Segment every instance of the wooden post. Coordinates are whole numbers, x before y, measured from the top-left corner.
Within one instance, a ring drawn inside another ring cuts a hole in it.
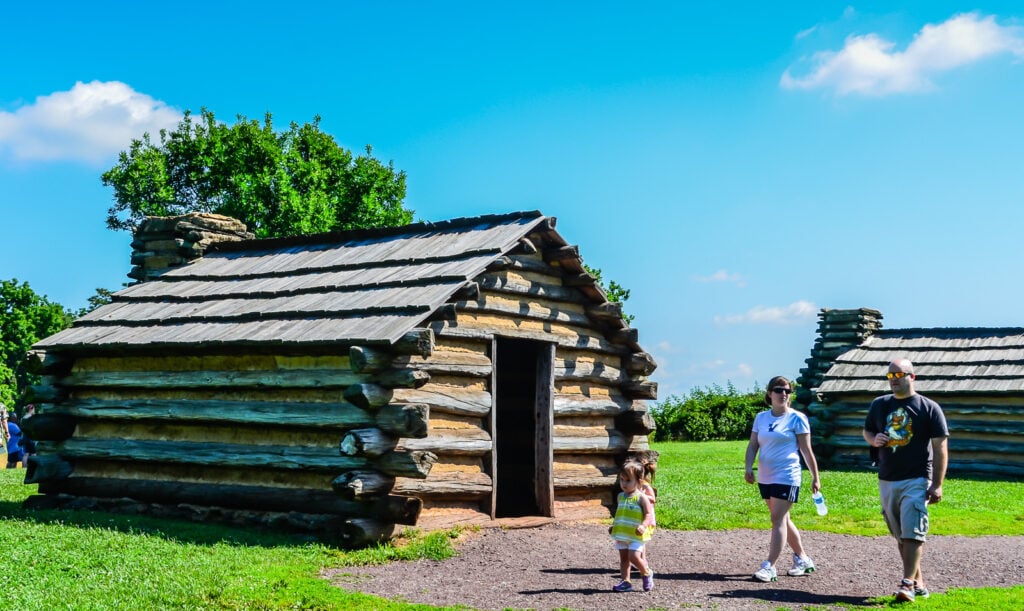
[[[622,304],[618,302],[605,302],[595,306],[586,307],[586,312],[589,317],[597,321],[605,323],[614,322],[623,322],[622,315]]]
[[[429,416],[429,405],[424,403],[399,404],[391,403],[380,408],[377,413],[376,424],[383,430],[399,437],[414,438],[424,438],[428,436]]]
[[[368,470],[355,470],[340,475],[331,482],[332,489],[344,497],[359,499],[381,496],[390,492],[395,483],[395,478],[376,471]]]
[[[623,394],[631,398],[653,400],[657,400],[657,395],[658,383],[651,381],[638,381],[629,383],[623,387]]]
[[[390,402],[392,397],[392,390],[389,388],[385,388],[377,384],[364,383],[349,385],[343,392],[345,400],[363,409],[371,410],[375,410]]]
[[[407,369],[393,369],[380,373],[375,377],[375,381],[382,386],[404,388],[419,388],[429,382],[430,376],[426,371]]]
[[[635,352],[625,359],[625,368],[627,372],[634,375],[649,376],[658,366],[651,355],[645,352]]]
[[[652,415],[648,411],[630,410],[621,413],[615,418],[616,428],[624,434],[632,436],[637,435],[648,435],[656,429],[655,422]]]
[[[59,456],[53,455],[37,455],[27,457],[27,466],[26,475],[24,483],[30,484],[62,480],[70,476],[73,471],[73,465]]]
[[[59,414],[39,413],[23,421],[22,427],[31,439],[38,441],[62,441],[71,437],[75,430],[77,422],[75,417]]]
[[[394,356],[390,352],[371,347],[359,346],[352,346],[349,351],[350,365],[353,372],[358,373],[377,373],[389,367]]]
[[[574,245],[568,245],[559,247],[547,249],[543,252],[543,257],[546,262],[559,262],[569,260],[579,260],[580,258],[578,246]]]
[[[342,544],[351,548],[358,548],[389,539],[394,535],[396,525],[379,522],[371,519],[353,519],[345,521],[338,534]]]
[[[427,358],[432,354],[435,345],[434,334],[432,330],[428,328],[423,328],[419,329],[415,329],[406,334],[392,345],[391,350],[396,354],[413,355],[417,355]]]
[[[341,454],[351,456],[366,456],[376,458],[394,450],[399,440],[395,437],[391,436],[376,428],[355,429],[346,434],[340,443],[339,448]]]

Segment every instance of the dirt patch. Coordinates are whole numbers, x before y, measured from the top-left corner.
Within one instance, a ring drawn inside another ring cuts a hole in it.
[[[894,541],[888,537],[864,537],[813,532],[802,532],[805,546],[819,569],[806,577],[788,577],[784,573],[791,565],[788,547],[780,561],[780,581],[766,585],[751,579],[767,551],[768,531],[741,530],[723,532],[658,530],[648,549],[656,580],[653,592],[613,593],[610,588],[618,581],[618,557],[607,534],[606,524],[550,524],[535,528],[513,529],[481,529],[457,543],[458,556],[444,561],[397,562],[384,566],[333,570],[326,576],[339,586],[388,598],[441,606],[465,605],[481,610],[518,609],[639,610],[662,608],[754,609],[801,608],[805,606],[866,605],[869,599],[892,594],[902,574]],[[930,589],[939,593],[953,587],[1005,587],[1024,583],[1024,537],[931,537],[925,547],[923,570]]]

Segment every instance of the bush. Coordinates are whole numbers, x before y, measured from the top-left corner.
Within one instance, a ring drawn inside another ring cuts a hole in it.
[[[716,384],[705,388],[695,388],[687,395],[680,397],[672,395],[650,409],[658,429],[654,433],[654,441],[697,441],[720,440],[743,440],[749,438],[753,420],[757,413],[766,409],[762,390],[757,387],[747,393],[739,393],[730,382],[724,389]]]

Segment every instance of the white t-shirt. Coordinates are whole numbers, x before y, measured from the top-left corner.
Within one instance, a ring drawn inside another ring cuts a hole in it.
[[[781,484],[795,486],[801,485],[801,468],[796,434],[810,434],[810,428],[806,416],[800,412],[791,409],[781,416],[775,417],[769,409],[760,413],[755,418],[752,429],[757,435],[759,447],[758,470],[758,482],[762,484]]]

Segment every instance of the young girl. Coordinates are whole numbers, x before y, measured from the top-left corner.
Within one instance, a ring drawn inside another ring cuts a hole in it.
[[[639,459],[643,469],[643,476],[639,483],[640,490],[643,495],[647,497],[651,505],[652,519],[652,523],[646,533],[647,541],[652,537],[656,524],[656,514],[655,507],[657,493],[653,485],[657,467],[656,461],[646,456]],[[646,544],[640,555],[650,568],[650,564],[646,552]],[[639,566],[633,565],[639,570]]]
[[[653,575],[643,555],[645,543],[650,539],[650,531],[654,523],[653,507],[647,496],[641,492],[641,484],[644,474],[644,468],[638,461],[626,461],[619,474],[619,481],[622,491],[618,496],[618,503],[611,531],[611,535],[619,552],[620,560],[621,582],[612,588],[615,592],[628,592],[633,590],[630,578],[632,565],[636,565],[641,572],[643,591],[653,590]]]

